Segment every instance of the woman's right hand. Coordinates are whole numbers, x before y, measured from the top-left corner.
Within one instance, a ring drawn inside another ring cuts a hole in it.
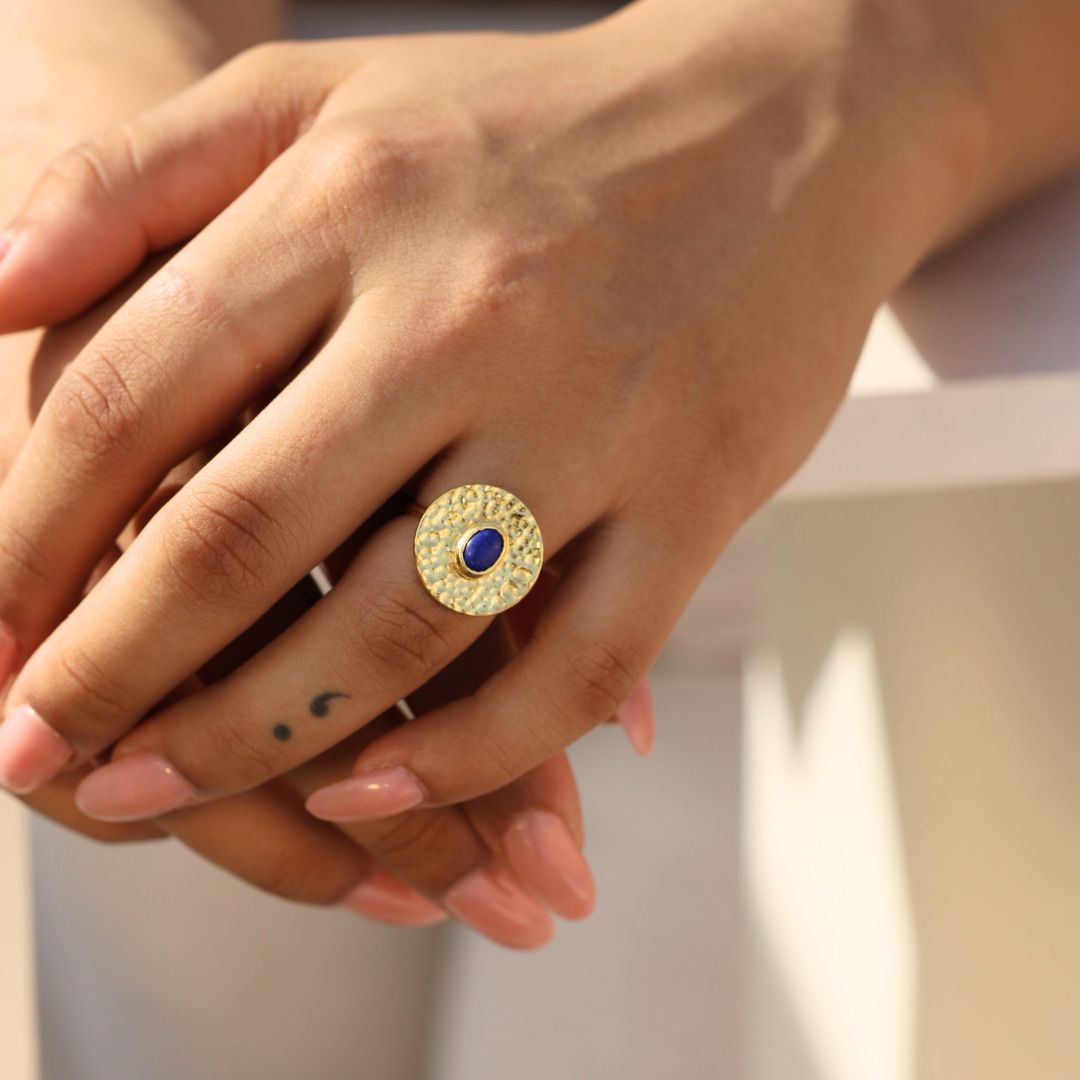
[[[362,915],[397,925],[426,925],[446,918],[444,905],[477,931],[511,947],[534,947],[549,940],[553,928],[545,909],[573,919],[589,913],[595,894],[588,867],[579,852],[583,829],[576,786],[566,756],[561,754],[507,788],[462,806],[410,812],[375,822],[333,826],[315,819],[304,810],[303,801],[314,790],[350,775],[352,761],[365,744],[402,721],[393,711],[356,736],[280,780],[240,795],[172,814],[156,822],[113,824],[91,820],[78,810],[73,793],[92,766],[69,770],[23,799],[29,807],[78,832],[109,843],[175,836],[194,850],[250,883],[288,899],[320,904],[344,903]],[[19,415],[15,402],[38,404],[82,345],[138,283],[136,279],[76,321],[47,333],[29,374],[10,367],[2,374],[7,387],[4,429],[8,434],[25,428],[28,418]],[[530,600],[513,609],[464,655],[409,699],[419,713],[470,692],[509,657],[516,642],[528,637],[532,617],[544,604],[544,587],[538,586]],[[312,601],[302,585],[291,592],[251,631],[203,670],[206,678],[218,679],[298,617]],[[654,724],[648,686],[642,685],[616,719],[621,719],[636,750],[648,752]],[[147,506],[155,508],[199,466],[199,457],[177,470]],[[126,539],[149,520],[149,510],[141,514]],[[7,459],[17,448],[17,438],[4,440]],[[10,462],[0,456],[0,477]]]
[[[443,909],[424,895],[441,900],[477,866],[496,867],[471,883],[482,895],[458,896],[460,914],[484,933],[512,944],[536,944],[551,926],[513,878],[522,880],[554,911],[580,917],[591,904],[591,882],[580,856],[581,822],[574,781],[562,755],[508,788],[460,808],[404,815],[371,824],[335,827],[312,819],[300,806],[301,794],[350,773],[346,766],[335,776],[336,750],[272,785],[155,822],[119,824],[90,820],[78,810],[72,794],[90,767],[68,770],[23,801],[33,809],[82,834],[106,842],[138,841],[171,834],[245,880],[288,898],[329,904],[346,896],[361,913],[409,925],[443,917]],[[34,10],[32,37],[0,78],[0,104],[6,119],[0,130],[0,203],[6,218],[32,176],[65,145],[176,90],[205,71],[208,39],[185,18],[179,5],[150,10],[128,0],[108,0],[94,11],[94,24],[121,28],[130,56],[110,40],[110,68],[106,73],[100,59],[101,44],[84,18],[85,10],[69,0],[46,0]],[[115,306],[117,299],[48,334],[37,358],[34,395],[28,393],[32,335],[0,337],[0,479],[27,434],[27,399],[42,396],[67,361]],[[492,635],[411,699],[417,708],[432,707],[458,696],[505,656],[506,643]],[[643,684],[622,710],[630,740],[643,753],[652,741],[653,721],[648,688]],[[272,635],[296,614],[291,597],[261,625]],[[27,30],[18,17],[0,12],[0,26],[10,43]],[[370,728],[374,734],[398,720],[388,715]],[[518,623],[529,616],[523,604],[513,614]],[[346,743],[341,753],[355,755],[359,746]],[[40,97],[28,93],[29,87],[42,87]]]

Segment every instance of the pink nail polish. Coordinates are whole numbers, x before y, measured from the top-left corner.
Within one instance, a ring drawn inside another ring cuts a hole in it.
[[[551,811],[533,810],[521,815],[507,831],[504,837],[504,847],[514,872],[557,914],[568,919],[581,919],[590,914],[595,904],[595,886],[590,869],[562,819]]]
[[[309,797],[306,806],[311,814],[324,820],[339,822],[351,822],[373,820],[394,815],[416,807],[424,801],[425,793],[416,778],[407,770],[401,767],[391,767],[362,773],[319,790]]]
[[[6,625],[0,622],[0,692],[2,692],[13,675],[15,671],[18,655],[18,644],[14,635]]]
[[[345,897],[343,904],[360,915],[394,925],[412,927],[432,925],[444,921],[448,916],[443,909],[383,868],[378,867]]]
[[[75,798],[78,808],[87,816],[101,821],[116,822],[136,821],[165,814],[197,798],[197,791],[166,759],[150,751],[138,751],[122,757],[92,772],[77,788]]]
[[[616,712],[617,717],[634,749],[640,756],[648,756],[652,751],[655,739],[655,715],[650,685],[647,678],[640,681]]]
[[[0,784],[16,794],[29,794],[53,778],[72,756],[72,747],[30,706],[24,704],[11,711],[0,725]]]
[[[493,866],[472,872],[453,886],[445,896],[445,905],[456,918],[501,944],[520,949],[534,949],[546,944],[554,934],[554,926],[549,916],[505,868]]]

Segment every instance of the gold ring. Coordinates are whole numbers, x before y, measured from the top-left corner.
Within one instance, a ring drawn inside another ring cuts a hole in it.
[[[484,484],[465,484],[446,491],[423,509],[415,534],[414,547],[417,569],[425,588],[439,603],[463,614],[481,616],[498,614],[519,602],[530,591],[540,572],[543,561],[543,544],[540,529],[533,515],[519,498],[504,489]]]

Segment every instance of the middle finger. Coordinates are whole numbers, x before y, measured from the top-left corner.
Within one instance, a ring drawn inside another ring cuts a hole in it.
[[[103,579],[30,659],[11,688],[5,724],[17,728],[2,744],[26,763],[5,771],[18,776],[24,792],[46,781],[64,759],[63,746],[82,757],[96,754],[120,737],[165,695],[256,620],[454,437],[452,422],[446,414],[426,415],[412,405],[410,386],[379,376],[379,356],[365,394],[343,402],[336,397],[348,374],[367,359],[347,321],[306,369],[157,514]]]

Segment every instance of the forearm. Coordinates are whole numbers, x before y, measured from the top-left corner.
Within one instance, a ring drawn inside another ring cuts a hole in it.
[[[281,5],[275,0],[217,5],[207,0],[192,0],[187,4],[165,0],[43,0],[32,3],[0,2],[0,39],[6,46],[0,73],[0,220],[10,220],[41,170],[63,149],[161,100],[195,80],[231,52],[273,31]],[[34,332],[0,337],[0,477],[23,440],[29,421],[26,403],[27,372],[40,334]]]
[[[985,117],[985,142],[978,180],[978,193],[968,217],[983,217],[1080,163],[1080,4],[1070,0],[925,0],[923,5],[935,13],[951,51],[965,67]]]
[[[247,0],[243,3],[215,4],[207,0],[85,0],[38,0],[34,3],[0,2],[0,39],[5,45],[4,62],[0,70],[0,142],[5,156],[29,146],[32,156],[50,156],[68,144],[151,105],[189,84],[239,48],[253,43],[278,28],[281,0]],[[0,200],[10,203],[10,169],[0,181]]]
[[[706,146],[709,124],[730,146],[731,101],[746,114],[747,85],[755,107],[748,127],[767,132],[778,155],[788,154],[802,140],[808,155],[831,160],[834,186],[843,197],[842,216],[872,228],[876,215],[898,229],[897,265],[916,261],[997,210],[1080,161],[1080,120],[1074,103],[1080,100],[1080,4],[1067,0],[851,0],[783,0],[769,5],[737,0],[718,5],[698,0],[640,0],[609,20],[611,30],[624,36],[624,54],[648,77],[660,67],[667,131],[697,124],[692,139]],[[887,243],[888,227],[874,239]]]

